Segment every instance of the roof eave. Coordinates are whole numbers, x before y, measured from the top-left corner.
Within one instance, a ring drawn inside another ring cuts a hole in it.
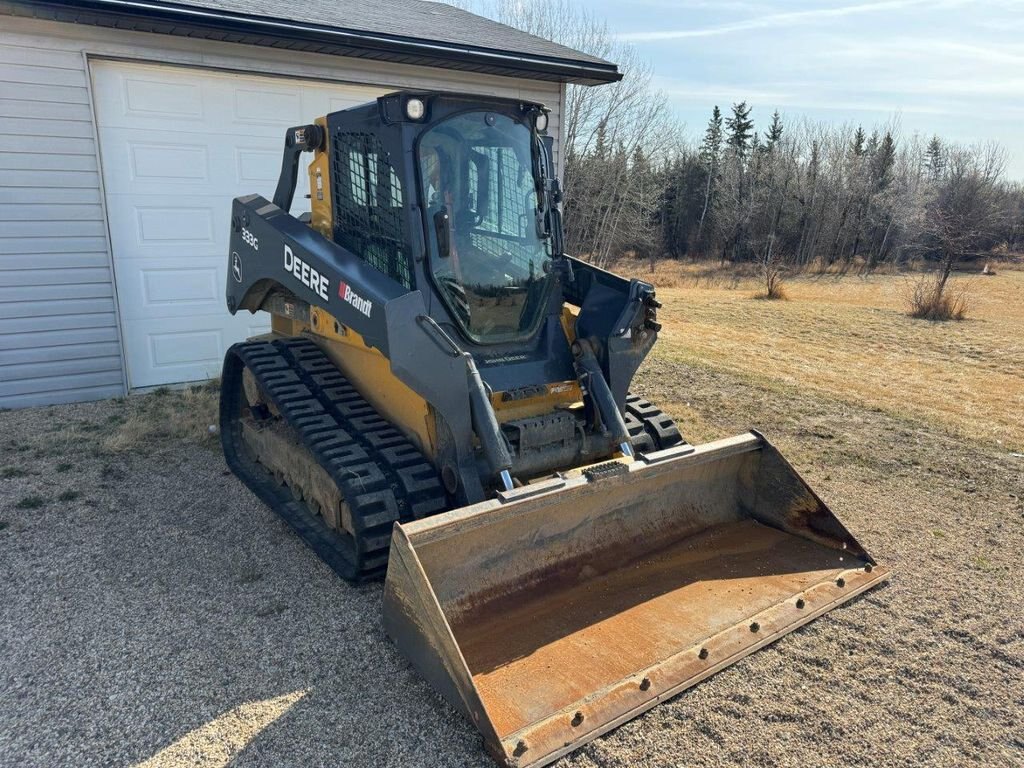
[[[167,34],[295,50],[453,69],[490,74],[593,85],[618,81],[622,76],[614,64],[539,56],[361,31],[335,28],[292,21],[241,15],[199,8],[168,5],[157,0],[0,0],[0,14],[18,15],[137,31]]]

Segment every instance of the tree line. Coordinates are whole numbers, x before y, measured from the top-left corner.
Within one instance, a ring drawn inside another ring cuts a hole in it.
[[[802,120],[788,126],[776,110],[763,130],[756,126],[750,104],[733,103],[725,115],[715,106],[699,143],[649,150],[645,141],[610,143],[607,125],[597,125],[595,142],[584,151],[567,155],[566,184],[574,193],[567,198],[567,241],[570,248],[601,263],[621,255],[709,258],[804,266],[873,268],[879,264],[930,258],[944,264],[996,250],[1024,251],[1024,186],[1005,180],[1006,152],[994,143],[964,147],[938,138],[902,137],[893,126],[867,131],[861,126],[835,126]]]

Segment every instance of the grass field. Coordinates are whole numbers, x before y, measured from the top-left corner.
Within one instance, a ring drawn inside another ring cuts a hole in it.
[[[663,360],[710,368],[758,380],[761,385],[791,387],[898,415],[927,420],[958,436],[990,442],[1012,451],[1024,451],[1024,271],[1000,269],[997,275],[957,278],[967,284],[970,310],[966,321],[941,323],[911,319],[905,315],[905,296],[914,277],[894,274],[801,276],[786,282],[787,301],[766,301],[752,298],[760,287],[753,278],[740,279],[711,267],[662,262],[652,275],[646,266],[622,264],[619,268],[655,283],[665,308],[659,313],[666,327],[655,352]],[[687,408],[685,401],[668,404],[673,412],[692,417],[700,430],[700,409]]]

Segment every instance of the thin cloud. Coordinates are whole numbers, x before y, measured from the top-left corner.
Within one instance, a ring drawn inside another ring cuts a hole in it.
[[[623,40],[634,42],[657,41],[690,38],[718,36],[750,30],[810,23],[835,19],[853,15],[897,10],[920,5],[934,5],[933,0],[886,0],[881,2],[871,2],[839,7],[769,14],[726,24],[694,29],[626,33],[619,36]]]
[[[1010,49],[991,42],[983,45],[944,39],[898,37],[881,41],[854,41],[844,44],[838,44],[831,49],[831,56],[841,55],[862,60],[877,61],[893,58],[926,62],[948,62],[954,59],[966,64],[985,64],[1019,66],[1024,67],[1024,55],[1017,49]]]
[[[1024,97],[1024,78],[1013,78],[984,80],[977,78],[917,78],[891,79],[884,82],[859,85],[860,89],[870,92],[909,95],[929,95],[967,97],[1003,96]]]
[[[662,81],[658,84],[660,90],[670,97],[684,99],[717,101],[723,107],[733,102],[744,101],[751,103],[782,103],[795,97],[788,91],[760,89],[755,87],[731,84],[697,83],[685,83]]]
[[[779,105],[794,108],[849,112],[865,112],[889,114],[954,115],[957,111],[943,106],[933,105],[910,105],[899,103],[892,103],[865,101],[840,101],[807,99]]]
[[[725,109],[731,103],[743,101],[754,106],[756,113],[767,113],[776,108],[880,113],[887,114],[900,113],[930,115],[945,115],[956,114],[962,110],[948,103],[914,102],[895,94],[867,93],[855,95],[849,98],[838,98],[821,82],[779,82],[776,89],[766,89],[729,83],[701,83],[658,78],[659,89],[673,100],[706,104],[716,103]]]

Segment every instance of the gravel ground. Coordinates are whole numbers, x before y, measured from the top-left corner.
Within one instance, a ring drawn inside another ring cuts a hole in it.
[[[295,766],[490,766],[478,736],[421,680],[389,644],[379,624],[380,585],[352,588],[341,582],[230,474],[215,449],[178,438],[149,443],[144,451],[112,455],[86,437],[68,446],[54,442],[56,426],[89,424],[98,436],[123,406],[110,402],[0,413],[0,766],[176,765]],[[961,444],[936,428],[656,359],[647,366],[637,388],[692,421],[690,433],[702,439],[758,425],[768,433],[878,560],[895,568],[894,579],[560,761],[559,768],[650,766],[1024,765],[1024,585],[1016,572],[1024,541],[1024,461],[989,446]]]

